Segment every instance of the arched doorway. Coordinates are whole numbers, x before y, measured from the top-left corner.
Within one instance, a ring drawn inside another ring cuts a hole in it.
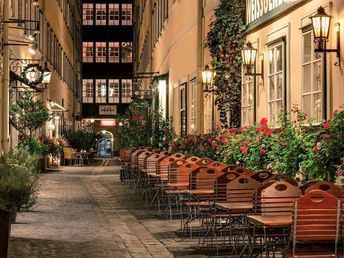
[[[114,137],[112,133],[108,131],[103,130],[97,133],[97,153],[98,157],[108,157],[112,156],[113,151],[113,147]]]

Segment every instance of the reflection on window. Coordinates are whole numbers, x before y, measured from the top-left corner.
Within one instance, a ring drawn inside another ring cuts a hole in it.
[[[322,102],[322,80],[323,82],[322,73],[322,62],[321,55],[317,55],[314,51],[314,47],[313,34],[311,30],[303,34],[303,66],[302,95],[302,111],[306,114],[310,116],[316,122],[321,122],[322,118],[323,103]]]
[[[107,15],[106,8],[106,4],[96,4],[96,25],[106,25],[106,19]]]
[[[108,13],[109,25],[119,25],[120,17],[120,11],[119,4],[109,4],[109,11]]]
[[[94,16],[93,9],[93,4],[85,3],[83,5],[83,25],[93,25],[93,17],[94,19],[93,14]]]
[[[110,79],[109,82],[109,103],[117,103],[121,102],[118,100],[120,99],[119,94],[120,93],[119,88],[120,90],[119,84],[119,80],[117,79]]]
[[[96,103],[106,103],[107,92],[106,87],[106,80],[104,79],[97,79],[96,82],[96,92],[95,90],[96,96]]]
[[[94,46],[93,42],[83,42],[83,62],[93,62],[93,58]]]
[[[254,100],[254,91],[253,80],[252,76],[244,76],[243,80],[242,91],[242,124],[245,126],[253,125],[254,121]]]
[[[108,53],[109,58],[109,62],[112,63],[118,63],[120,60],[120,47],[119,42],[109,42],[109,55]]]
[[[82,81],[83,89],[82,87],[83,93],[83,103],[93,103],[93,87],[94,89],[93,80],[91,79],[85,79]]]
[[[269,91],[268,95],[269,117],[269,121],[272,126],[278,126],[279,116],[284,105],[283,101],[284,91],[284,73],[285,75],[284,66],[284,43],[281,42],[269,48],[268,53],[269,64],[268,79]]]
[[[121,15],[122,25],[132,25],[132,4],[122,4],[122,10]]]
[[[106,62],[107,50],[106,46],[106,42],[96,42],[96,61],[97,63],[101,63]]]
[[[186,93],[187,87],[187,83],[184,83],[184,84],[180,86],[180,120],[181,118],[180,131],[181,135],[185,135],[187,132],[187,91]]]
[[[121,97],[122,103],[130,103],[131,101],[132,82],[132,80],[130,79],[123,79],[122,82],[122,92]]]
[[[130,42],[122,42],[121,47],[121,61],[124,63],[131,63],[132,61],[132,43]]]

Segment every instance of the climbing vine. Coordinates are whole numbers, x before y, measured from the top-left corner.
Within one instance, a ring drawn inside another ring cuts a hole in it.
[[[221,123],[223,128],[234,127],[239,127],[241,119],[241,50],[245,42],[245,38],[244,34],[246,27],[244,19],[245,9],[244,0],[221,0],[219,5],[215,12],[215,21],[210,24],[210,30],[207,36],[206,46],[210,49],[210,53],[212,58],[212,65],[216,73],[213,84],[216,88],[217,99],[217,103],[220,113],[220,117]],[[227,117],[228,111],[230,115],[229,122]]]

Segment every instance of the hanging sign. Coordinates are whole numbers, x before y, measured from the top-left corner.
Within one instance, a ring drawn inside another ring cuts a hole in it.
[[[303,2],[305,0],[246,0],[246,6],[247,24],[249,24],[262,19],[265,17],[269,19],[276,16],[280,14],[279,10],[285,11],[285,10],[290,8],[299,3]]]
[[[99,115],[116,115],[117,113],[117,106],[101,105],[99,107]]]

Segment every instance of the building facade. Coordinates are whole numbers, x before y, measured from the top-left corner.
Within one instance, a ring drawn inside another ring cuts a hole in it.
[[[337,49],[337,32],[340,32],[341,44],[339,48],[342,54],[344,49],[343,39],[344,29],[343,25],[344,19],[344,2],[340,0],[314,0],[310,1],[302,0],[270,2],[263,6],[252,0],[246,0],[247,39],[258,50],[257,57],[257,71],[263,71],[263,78],[259,77],[243,76],[242,107],[242,125],[250,125],[264,117],[268,118],[269,122],[272,126],[279,126],[278,118],[281,108],[291,111],[294,105],[301,110],[317,123],[330,118],[332,113],[344,104],[344,75],[342,66],[337,65],[343,62],[343,53],[338,59],[336,53],[315,53],[316,45],[310,17],[317,13],[319,7],[325,8],[325,12],[332,17],[327,45],[327,49]],[[255,99],[256,105],[253,105]]]
[[[3,0],[1,5],[2,9],[2,60],[2,91],[0,97],[2,105],[1,120],[2,149],[6,151],[17,144],[17,133],[15,129],[9,126],[8,117],[8,101],[15,102],[15,96],[22,88],[30,88],[20,80],[23,70],[30,64],[45,67],[51,72],[50,81],[42,92],[34,95],[43,101],[52,114],[52,118],[46,124],[39,134],[43,135],[60,136],[64,130],[77,129],[80,125],[77,118],[80,113],[81,103],[81,24],[81,3],[77,0]]]
[[[219,125],[217,108],[212,112],[213,101],[212,94],[203,92],[201,73],[205,66],[211,61],[208,49],[204,46],[206,35],[209,30],[209,24],[214,18],[214,9],[218,6],[219,0],[170,0],[166,1],[156,0],[142,0],[135,2],[135,22],[136,26],[135,35],[136,58],[134,70],[137,75],[143,74],[147,76],[138,76],[138,85],[134,85],[139,90],[146,90],[151,89],[153,94],[153,105],[160,108],[166,117],[172,117],[175,130],[179,134],[198,132],[206,132]],[[214,119],[215,124],[211,125]]]
[[[82,85],[83,89],[82,94],[82,113],[84,122],[94,124],[97,132],[108,132],[107,134],[112,136],[116,124],[115,120],[115,116],[124,113],[131,101],[133,76],[132,59],[133,59],[132,52],[133,30],[132,11],[133,8],[131,0],[115,0],[117,1],[104,0],[100,1],[84,0],[82,4],[82,10],[83,14],[82,23],[82,50],[83,54],[82,67],[83,72],[82,79]]]

